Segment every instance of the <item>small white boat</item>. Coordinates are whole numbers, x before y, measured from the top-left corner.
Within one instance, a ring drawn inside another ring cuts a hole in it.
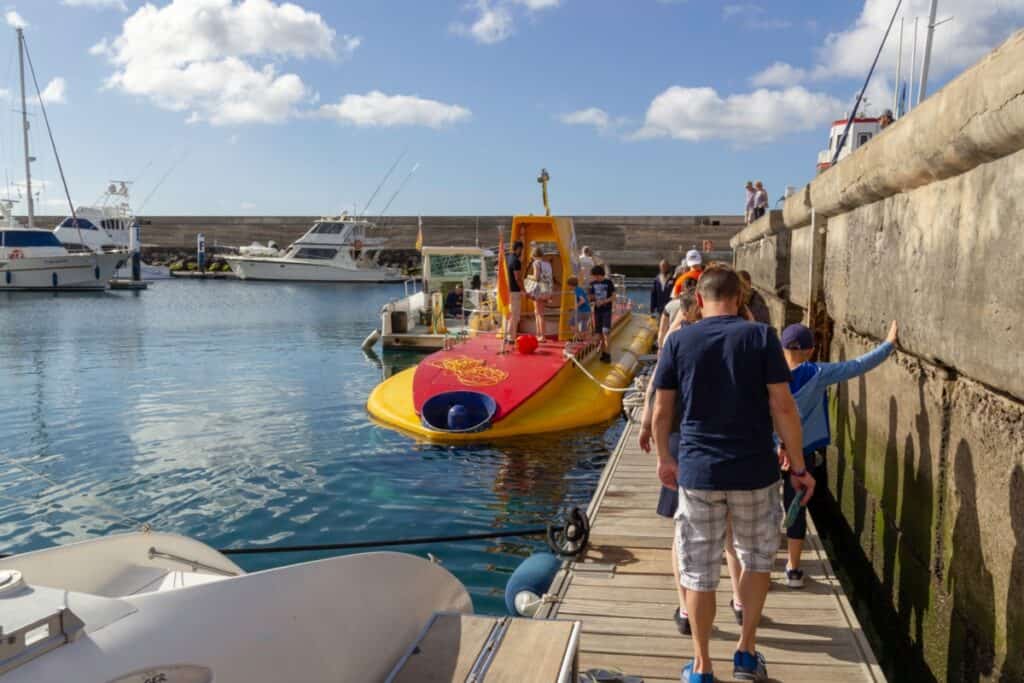
[[[497,330],[497,322],[494,314],[496,258],[491,250],[478,247],[439,247],[423,246],[422,251],[422,288],[416,291],[414,281],[404,297],[385,304],[382,309],[380,334],[383,348],[402,348],[434,351],[443,348],[446,338]],[[461,297],[454,297],[454,305],[449,305],[449,295],[458,287],[462,288]]]
[[[381,240],[368,238],[367,233],[375,227],[367,220],[343,216],[319,219],[307,232],[280,255],[275,256],[251,255],[230,255],[224,257],[240,280],[298,281],[311,282],[399,282],[407,278],[397,269],[385,267],[379,263]]]
[[[464,586],[445,569],[425,559],[399,553],[381,552],[337,557],[248,574],[222,554],[198,541],[172,534],[141,532],[111,536],[0,559],[0,673],[5,683],[36,683],[44,681],[106,681],[112,683],[228,683],[330,681],[359,683],[384,680],[408,652],[436,612],[472,613],[471,600]]]

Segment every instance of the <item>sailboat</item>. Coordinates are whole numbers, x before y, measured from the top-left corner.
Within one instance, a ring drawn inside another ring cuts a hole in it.
[[[0,227],[0,291],[13,290],[104,290],[116,271],[127,262],[128,252],[116,248],[102,253],[92,251],[77,253],[70,251],[51,230],[36,227],[31,180],[31,157],[29,147],[29,125],[26,106],[24,62],[26,50],[23,28],[16,29],[18,41],[26,181],[27,227],[18,226],[13,215],[13,200],[0,200],[0,218],[4,219]]]

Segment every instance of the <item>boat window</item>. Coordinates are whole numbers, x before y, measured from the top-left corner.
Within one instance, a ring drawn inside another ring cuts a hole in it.
[[[109,231],[114,230],[122,230],[126,227],[123,221],[116,219],[105,219],[100,222],[101,227],[105,230]]]
[[[319,223],[313,232],[321,234],[339,234],[343,231],[344,225],[339,223]]]
[[[80,218],[67,217],[60,225],[59,227],[66,228],[75,228],[85,230],[97,230],[96,226],[87,219],[79,217]]]
[[[337,249],[315,248],[310,248],[307,247],[298,249],[294,258],[331,260],[335,257],[338,251]]]
[[[48,230],[8,230],[0,232],[0,243],[9,248],[20,247],[61,247],[62,245],[56,236]]]
[[[864,145],[869,141],[872,136],[872,133],[861,133],[859,137],[858,146]]]

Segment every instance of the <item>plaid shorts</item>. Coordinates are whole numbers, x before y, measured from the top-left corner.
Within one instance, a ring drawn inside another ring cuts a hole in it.
[[[780,527],[782,519],[781,493],[779,483],[774,483],[765,488],[746,491],[718,491],[679,489],[679,506],[675,517],[679,567],[682,586],[690,590],[703,591],[716,591],[720,580],[722,555],[728,520],[732,522],[734,548],[745,571],[766,573],[772,571],[776,554],[780,545]]]

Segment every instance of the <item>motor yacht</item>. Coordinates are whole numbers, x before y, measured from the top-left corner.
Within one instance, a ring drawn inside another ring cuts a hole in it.
[[[232,255],[224,257],[240,280],[256,280],[322,282],[398,282],[407,279],[399,270],[381,265],[380,260],[382,240],[366,236],[375,227],[373,223],[361,218],[352,218],[343,214],[337,217],[320,219],[303,235],[278,256]]]

